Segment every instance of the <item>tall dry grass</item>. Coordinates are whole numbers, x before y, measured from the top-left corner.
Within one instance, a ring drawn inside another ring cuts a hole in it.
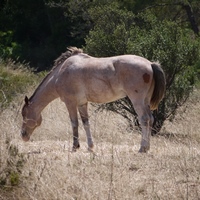
[[[53,102],[43,111],[43,123],[33,134],[30,142],[24,143],[19,136],[21,123],[20,108],[21,110],[23,96],[0,115],[0,146],[1,150],[0,159],[0,199],[33,200],[72,200],[76,199],[81,200],[128,199],[132,200],[155,199],[183,199],[196,200],[200,199],[200,136],[199,132],[200,128],[200,104],[199,91],[197,91],[193,97],[186,105],[180,109],[174,122],[166,122],[166,123],[160,135],[151,138],[151,149],[149,153],[145,154],[139,154],[138,151],[141,138],[137,130],[130,130],[125,120],[119,116],[107,111],[101,113],[95,112],[95,108],[90,105],[90,122],[95,144],[95,154],[87,152],[86,136],[80,121],[80,138],[81,148],[75,153],[71,153],[72,143],[72,133],[67,111],[63,103],[59,99]]]

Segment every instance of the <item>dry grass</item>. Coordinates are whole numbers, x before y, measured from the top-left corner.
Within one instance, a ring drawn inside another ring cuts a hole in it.
[[[19,180],[16,185],[11,185],[11,177],[4,187],[0,187],[0,199],[41,200],[70,199],[68,200],[81,199],[93,200],[116,199],[134,199],[138,200],[143,199],[184,199],[195,200],[200,199],[200,136],[199,132],[200,126],[200,99],[197,94],[195,98],[191,100],[186,107],[180,109],[176,119],[173,123],[167,122],[160,136],[153,137],[151,141],[151,151],[147,154],[139,154],[138,152],[140,141],[140,136],[136,130],[129,130],[128,125],[124,119],[119,116],[109,112],[96,113],[93,107],[90,107],[91,123],[91,127],[95,143],[95,154],[87,152],[86,138],[82,124],[80,127],[80,132],[81,148],[75,153],[71,153],[72,141],[72,133],[67,111],[63,103],[58,100],[55,101],[46,108],[43,113],[43,121],[42,126],[35,131],[30,142],[24,143],[19,136],[21,121],[21,117],[19,111],[22,102],[17,103],[0,115],[1,145],[0,170],[1,176],[9,176],[5,168],[9,167],[20,175]]]

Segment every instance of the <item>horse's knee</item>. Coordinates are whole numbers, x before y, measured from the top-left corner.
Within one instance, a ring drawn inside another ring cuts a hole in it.
[[[148,126],[148,125],[150,121],[150,117],[147,115],[143,115],[141,118],[140,122],[142,126]]]
[[[151,113],[150,115],[148,114],[144,115],[141,117],[141,118],[140,122],[142,126],[148,126],[152,127],[154,120],[153,116]]]
[[[78,127],[79,125],[78,120],[71,120],[71,124],[73,129]]]

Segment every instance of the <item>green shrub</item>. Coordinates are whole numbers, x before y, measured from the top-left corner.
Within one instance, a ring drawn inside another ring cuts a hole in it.
[[[196,38],[191,30],[181,28],[177,23],[165,20],[162,21],[158,19],[153,15],[147,12],[134,16],[131,12],[119,9],[117,5],[109,5],[105,8],[97,7],[93,10],[90,13],[94,22],[94,29],[90,31],[90,32],[86,39],[86,46],[85,48],[88,53],[95,56],[111,56],[121,54],[134,54],[142,56],[152,61],[159,61],[164,69],[166,76],[166,92],[165,97],[159,106],[158,110],[153,113],[155,120],[153,128],[154,132],[158,132],[167,118],[173,119],[176,112],[177,108],[185,103],[193,89],[197,79],[197,69],[199,68],[198,64],[200,60],[200,43],[199,38]],[[136,115],[130,102],[126,97],[125,99],[112,103],[106,105],[105,108],[111,110],[120,114],[133,122]]]
[[[5,32],[0,31],[0,52],[1,58],[5,59],[13,57],[11,58],[17,58],[19,55],[19,53],[21,49],[20,45],[13,41],[13,31],[9,31]]]
[[[17,186],[19,183],[19,174],[16,172],[12,172],[10,175],[10,182],[11,186]]]
[[[3,158],[0,159],[0,164],[1,168],[0,175],[0,189],[12,189],[13,186],[18,186],[20,182],[20,178],[23,167],[26,161],[26,160],[23,154],[19,153],[18,148],[18,147],[12,144],[9,143],[11,142],[7,142],[4,150],[4,154]]]
[[[0,111],[8,106],[10,103],[17,95],[22,93],[32,85],[34,85],[40,78],[40,76],[37,76],[33,73],[31,71],[27,65],[22,64],[11,61],[3,62],[1,59],[0,64]]]

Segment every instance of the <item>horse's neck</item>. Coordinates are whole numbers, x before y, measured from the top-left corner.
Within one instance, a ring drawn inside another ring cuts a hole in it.
[[[36,113],[40,114],[43,109],[52,101],[58,97],[58,95],[55,89],[55,76],[53,74],[49,74],[47,78],[45,78],[43,82],[39,85],[31,99],[31,101],[34,107],[34,109],[36,112]]]

